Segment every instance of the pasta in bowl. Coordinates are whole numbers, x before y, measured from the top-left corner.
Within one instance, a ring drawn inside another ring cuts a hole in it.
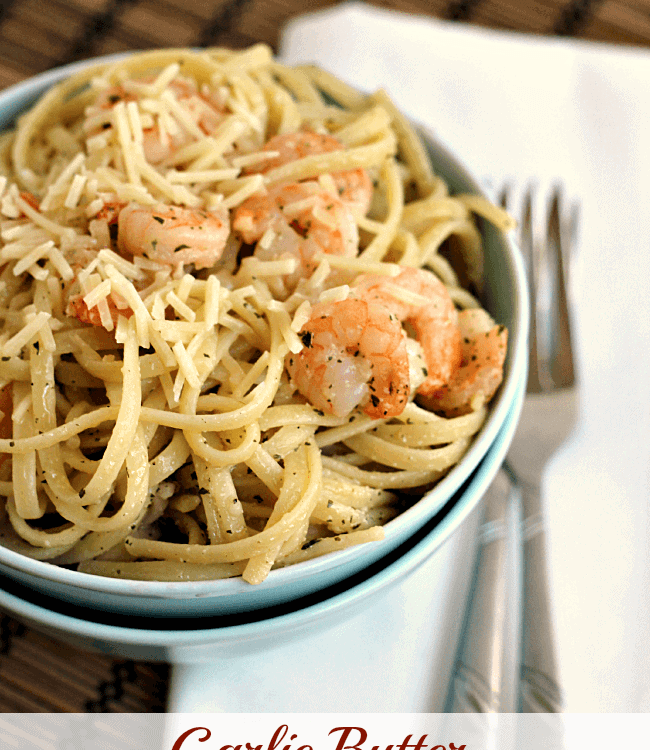
[[[9,97],[7,120],[33,96],[47,90],[2,139],[0,366],[3,420],[0,431],[3,568],[36,576],[65,595],[68,585],[98,592],[99,607],[128,595],[146,603],[167,598],[229,597],[235,587],[244,607],[324,586],[383,556],[435,513],[471,473],[495,436],[514,392],[523,331],[518,299],[519,269],[502,233],[510,227],[510,217],[486,200],[460,171],[438,147],[442,173],[436,174],[422,140],[385,94],[361,95],[319,69],[282,67],[261,44],[248,50],[157,50],[60,71]],[[303,581],[293,594],[285,581]]]

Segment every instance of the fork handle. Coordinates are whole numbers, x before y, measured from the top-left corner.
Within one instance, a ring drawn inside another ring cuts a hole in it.
[[[504,672],[503,660],[505,647],[508,587],[507,582],[508,572],[507,568],[510,543],[509,515],[513,488],[507,473],[500,470],[485,494],[484,520],[479,532],[478,547],[473,585],[467,609],[456,662],[449,689],[446,711],[450,713],[492,713],[513,710],[503,704],[504,681],[509,677]],[[511,684],[513,697],[516,690]]]
[[[520,679],[520,712],[562,713],[563,709],[563,700],[558,671],[550,603],[546,535],[542,521],[539,486],[522,483],[520,487],[523,512],[522,542],[523,546],[523,605],[522,660]]]

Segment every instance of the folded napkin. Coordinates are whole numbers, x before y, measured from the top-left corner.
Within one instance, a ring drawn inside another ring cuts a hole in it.
[[[548,516],[552,587],[556,613],[559,655],[568,711],[650,711],[649,581],[650,413],[650,250],[647,231],[649,225],[650,151],[646,125],[650,120],[650,55],[643,50],[570,40],[493,31],[372,8],[357,2],[292,20],[282,40],[281,56],[287,63],[314,62],[363,90],[384,88],[407,115],[432,129],[478,177],[496,186],[506,182],[537,183],[539,205],[549,185],[561,180],[568,199],[580,199],[580,238],[571,273],[582,410],[576,432],[548,469],[544,490]]]

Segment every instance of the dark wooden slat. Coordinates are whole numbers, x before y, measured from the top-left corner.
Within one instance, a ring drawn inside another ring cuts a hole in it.
[[[47,0],[52,3],[50,13],[43,13],[43,7],[40,0],[22,0],[14,6],[11,17],[22,29],[25,36],[30,37],[34,32],[45,33],[54,36],[68,43],[78,34],[84,23],[84,19],[88,17],[88,13],[81,13],[76,9],[71,9],[65,5]],[[6,27],[2,30],[6,33]]]
[[[650,38],[650,2],[616,2],[612,0],[607,0],[596,7],[582,31],[583,37],[605,42],[638,45],[647,45]]]
[[[564,5],[556,6],[542,0],[532,0],[524,6],[517,0],[485,0],[477,6],[472,18],[473,22],[493,28],[547,35],[553,32],[554,25]]]
[[[152,0],[145,0],[124,9],[116,24],[116,29],[124,29],[138,36],[143,43],[153,46],[187,46],[192,44],[201,31],[201,19],[187,17],[180,9],[168,8],[163,8]]]
[[[83,651],[69,644],[59,642],[22,626],[10,617],[4,616],[0,621],[0,712],[148,712],[164,711],[168,674],[168,665],[152,665],[115,659],[107,655]]]

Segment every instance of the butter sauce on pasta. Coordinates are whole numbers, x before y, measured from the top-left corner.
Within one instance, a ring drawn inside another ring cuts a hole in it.
[[[51,89],[0,141],[0,494],[1,543],[24,554],[94,574],[138,579],[179,580],[241,576],[250,583],[262,582],[271,569],[383,537],[382,525],[459,462],[486,417],[486,405],[500,382],[506,338],[466,287],[480,292],[482,253],[475,213],[505,229],[511,221],[501,210],[476,195],[453,195],[434,173],[420,139],[383,91],[366,97],[313,66],[287,68],[274,61],[267,46],[242,50],[160,50],[90,67]],[[432,314],[439,302],[447,312]]]

